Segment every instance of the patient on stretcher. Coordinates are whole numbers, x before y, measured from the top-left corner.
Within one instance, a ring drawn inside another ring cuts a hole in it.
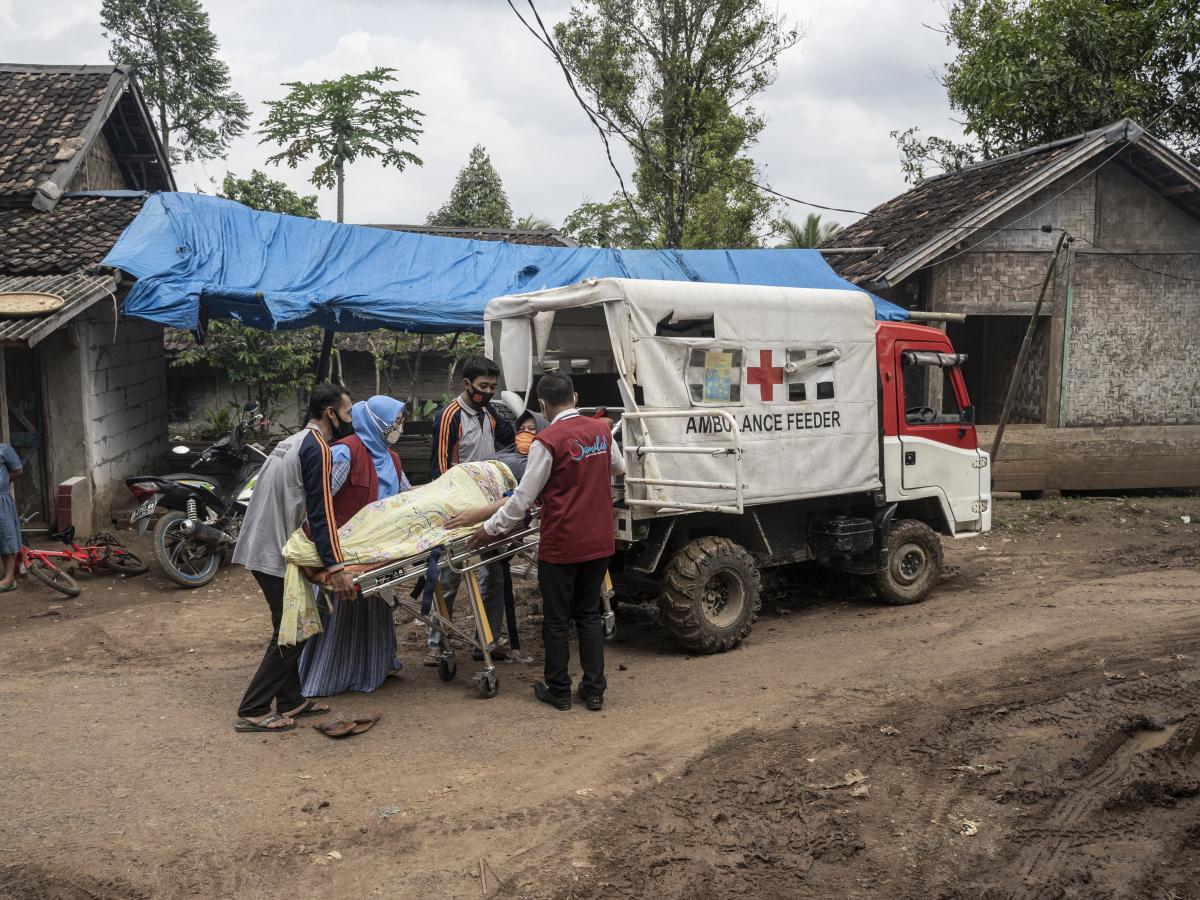
[[[459,513],[494,503],[516,487],[516,479],[504,463],[494,460],[457,465],[433,482],[367,505],[337,532],[346,566],[353,571],[377,568],[391,561],[423,552],[470,533],[470,527],[447,530],[446,523]],[[288,645],[300,642],[322,631],[314,593],[306,580],[305,569],[321,569],[322,564],[314,544],[298,529],[282,550],[288,565],[285,581],[284,609],[278,643]]]

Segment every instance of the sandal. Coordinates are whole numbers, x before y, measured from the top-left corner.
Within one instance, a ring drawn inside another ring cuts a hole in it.
[[[301,706],[296,708],[296,710],[283,713],[282,715],[287,718],[293,719],[310,716],[323,715],[330,712],[330,706],[325,704],[320,703],[314,699],[307,699]]]
[[[424,658],[423,665],[427,667],[437,667],[441,662],[443,655],[440,647],[431,647]]]
[[[0,586],[0,593],[4,593],[13,591],[17,589],[17,584],[15,580],[14,581],[9,583],[10,584]]]
[[[363,733],[369,730],[380,720],[381,716],[377,714],[372,716],[347,720],[336,720],[332,722],[315,723],[313,727],[330,738],[339,739]]]
[[[293,730],[297,725],[289,718],[274,712],[256,722],[246,718],[240,718],[235,722],[234,731],[240,733],[266,733],[285,732]],[[279,722],[287,723],[282,725],[275,725]]]

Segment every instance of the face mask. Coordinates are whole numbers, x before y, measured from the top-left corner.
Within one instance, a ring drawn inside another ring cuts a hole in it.
[[[527,431],[521,431],[516,434],[515,439],[515,446],[517,451],[523,455],[528,455],[531,446],[534,438],[534,433]]]
[[[355,431],[352,421],[343,421],[335,411],[331,410],[332,419],[331,426],[334,440],[340,440],[353,435]]]
[[[398,421],[389,426],[367,406],[367,411],[382,435],[386,443],[391,444],[396,442],[403,432],[403,421]]]
[[[469,390],[469,396],[472,402],[478,406],[483,406],[489,404],[492,400],[494,396],[494,392],[484,392],[472,387]]]

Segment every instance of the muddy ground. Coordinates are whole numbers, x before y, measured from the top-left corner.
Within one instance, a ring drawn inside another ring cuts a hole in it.
[[[629,609],[608,652],[610,689],[604,711],[559,713],[530,699],[540,667],[533,595],[527,591],[522,635],[537,661],[502,664],[500,696],[484,701],[471,688],[469,659],[449,686],[421,665],[417,630],[401,625],[405,673],[375,694],[335,698],[337,714],[383,713],[373,732],[334,742],[307,728],[272,737],[232,733],[233,711],[265,641],[266,610],[250,579],[235,569],[198,592],[174,589],[154,572],[137,579],[80,576],[84,594],[69,601],[32,584],[0,599],[0,898],[323,897],[575,897],[1200,898],[1200,496],[1001,501],[993,534],[947,544],[948,577],[926,604],[885,607],[839,577],[814,576],[806,596],[772,597],[750,640],[727,655],[691,658],[675,649],[647,613]]]

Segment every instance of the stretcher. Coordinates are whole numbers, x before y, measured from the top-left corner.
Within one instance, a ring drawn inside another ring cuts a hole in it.
[[[477,571],[496,562],[522,557],[532,565],[539,541],[539,521],[536,517],[527,528],[503,536],[478,550],[468,550],[466,537],[354,574],[354,583],[363,597],[379,595],[390,608],[399,609],[443,634],[437,671],[442,681],[449,682],[458,674],[453,637],[481,653],[485,667],[472,678],[481,697],[490,699],[499,692],[499,677],[491,652],[494,639],[484,606]],[[453,623],[441,587],[441,574],[447,570],[459,574],[466,586],[475,622],[474,634]],[[605,639],[611,639],[615,633],[615,616],[612,605],[613,591],[611,576],[606,572],[602,590],[603,605],[602,622]],[[509,603],[508,626],[513,635],[513,650],[517,649],[515,637],[515,613]]]
[[[364,597],[379,595],[391,607],[400,609],[443,635],[437,670],[442,681],[449,682],[457,676],[457,666],[453,637],[482,654],[485,667],[472,678],[482,698],[493,698],[499,690],[499,679],[490,648],[495,642],[484,606],[477,571],[494,563],[519,556],[531,558],[538,545],[538,524],[536,520],[532,525],[504,536],[478,550],[468,550],[466,537],[399,559],[355,575],[354,583]],[[453,623],[442,591],[440,574],[450,570],[462,576],[474,616],[475,626],[473,634]]]

